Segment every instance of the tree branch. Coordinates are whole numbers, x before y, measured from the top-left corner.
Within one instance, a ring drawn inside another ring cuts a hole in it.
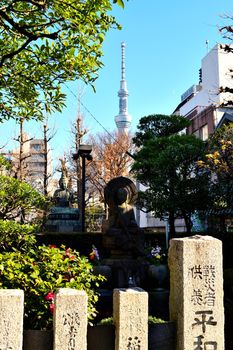
[[[5,61],[8,59],[13,57],[22,51],[33,41],[35,41],[42,38],[46,38],[54,40],[57,39],[59,31],[61,30],[57,30],[56,32],[50,33],[45,33],[35,34],[30,32],[25,29],[26,27],[21,26],[6,14],[4,11],[0,10],[0,16],[14,28],[18,33],[23,35],[27,37],[28,38],[18,49],[11,52],[2,56],[0,63],[0,67],[2,67]]]

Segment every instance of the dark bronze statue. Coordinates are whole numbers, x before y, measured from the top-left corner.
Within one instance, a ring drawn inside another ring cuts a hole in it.
[[[71,192],[68,188],[68,178],[67,169],[65,163],[65,159],[60,159],[61,163],[61,177],[59,180],[59,189],[55,190],[53,197],[54,199],[55,204],[60,207],[68,207],[70,206],[73,199],[73,196]]]
[[[50,210],[48,214],[47,219],[45,226],[45,230],[48,232],[54,232],[63,233],[78,232],[81,228],[81,224],[79,218],[79,210],[77,207],[73,207],[74,200],[73,193],[69,187],[68,180],[68,176],[67,169],[65,165],[65,159],[61,159],[61,177],[59,181],[59,187],[54,193],[53,198],[54,206]]]

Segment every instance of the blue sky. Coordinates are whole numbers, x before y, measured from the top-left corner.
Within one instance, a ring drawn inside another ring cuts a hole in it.
[[[56,159],[69,150],[71,144],[70,125],[77,115],[78,107],[77,97],[79,88],[83,90],[82,101],[81,111],[84,116],[85,125],[91,133],[102,132],[101,124],[109,131],[115,130],[114,116],[118,114],[118,99],[117,94],[120,85],[121,69],[121,42],[126,41],[126,77],[129,93],[128,109],[132,117],[132,131],[135,131],[140,118],[147,115],[156,113],[171,114],[180,101],[180,96],[192,85],[198,82],[198,72],[201,65],[201,60],[207,52],[206,40],[208,40],[210,49],[217,43],[223,41],[218,31],[220,25],[231,21],[224,21],[222,15],[233,15],[232,0],[204,0],[189,1],[179,0],[175,1],[137,0],[129,0],[123,10],[115,5],[113,13],[123,28],[120,32],[114,29],[109,32],[104,43],[103,50],[104,54],[103,59],[104,66],[99,72],[99,77],[95,85],[96,93],[89,87],[84,87],[79,81],[69,84],[69,90],[66,86],[64,91],[68,93],[67,106],[61,114],[55,114],[49,117],[49,124],[57,130],[56,135],[51,142],[54,158]],[[1,144],[16,134],[19,127],[12,121],[0,125]],[[42,137],[40,124],[33,122],[26,124],[26,131],[38,138]],[[11,148],[10,142],[7,147]]]

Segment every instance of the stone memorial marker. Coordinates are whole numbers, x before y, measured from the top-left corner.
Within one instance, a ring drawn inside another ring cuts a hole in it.
[[[5,350],[22,350],[23,342],[23,323],[24,301],[24,296],[23,291],[19,290],[7,290],[1,289],[0,292],[0,349]]]
[[[113,311],[114,323],[116,328],[115,345],[115,350],[148,350],[148,294],[140,288],[133,288],[131,289],[115,289],[113,296]]]
[[[177,350],[224,350],[224,320],[223,297],[222,258],[222,245],[221,241],[209,236],[196,236],[180,239],[173,239],[170,241],[169,256],[170,280],[170,319],[177,322]]]
[[[86,292],[68,288],[60,288],[56,294],[55,299],[54,322],[54,350],[86,350],[87,346],[87,296]]]

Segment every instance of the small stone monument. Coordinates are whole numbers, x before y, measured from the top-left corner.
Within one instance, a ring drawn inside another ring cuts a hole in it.
[[[23,323],[24,301],[24,296],[23,291],[19,290],[7,290],[1,289],[0,292],[0,349],[13,350],[22,350],[23,340]]]
[[[54,345],[53,350],[86,350],[87,344],[87,294],[83,291],[79,291],[74,289],[66,288],[60,288],[56,294],[55,299],[54,324]]]
[[[222,247],[221,241],[209,236],[198,236],[180,239],[173,239],[170,241],[169,256],[170,280],[170,317],[171,321],[175,321],[177,326],[177,350],[224,350],[224,320],[223,297]]]
[[[115,344],[115,350],[137,349],[140,350],[148,349],[148,296],[147,292],[139,288],[134,288],[130,289],[115,289],[113,296],[113,311],[114,323],[116,327]]]

